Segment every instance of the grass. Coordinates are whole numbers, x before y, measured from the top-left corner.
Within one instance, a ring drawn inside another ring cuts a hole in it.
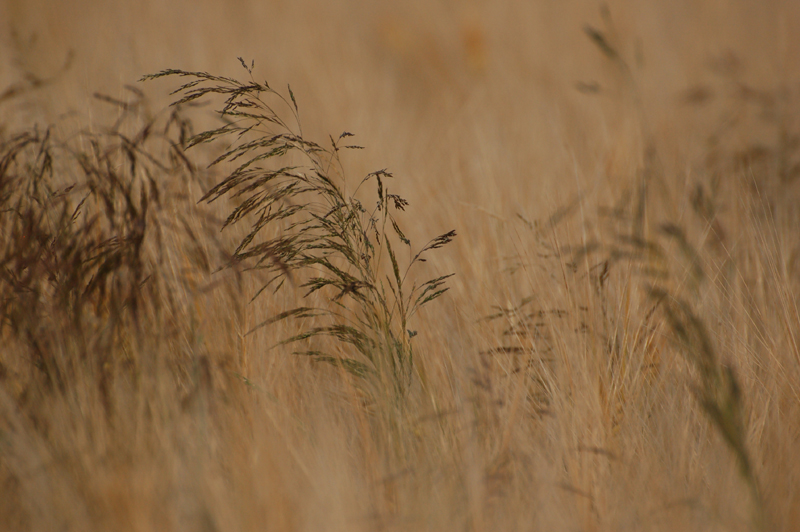
[[[37,41],[20,34],[1,50],[14,55],[19,77],[0,81],[0,336],[0,530],[621,530],[794,530],[799,519],[800,380],[798,347],[797,90],[789,75],[766,75],[759,67],[777,48],[747,32],[773,31],[763,11],[731,10],[742,19],[737,50],[695,57],[723,31],[695,8],[613,5],[596,16],[560,7],[495,8],[452,24],[443,13],[405,29],[415,5],[363,14],[386,33],[371,37],[338,11],[305,2],[274,13],[274,36],[248,31],[250,39],[269,39],[268,68],[241,61],[234,75],[140,67],[123,78],[148,80],[119,90],[93,86],[91,113],[59,113],[53,94],[67,101],[87,50],[35,62]],[[674,10],[689,51],[668,44],[669,17],[641,35],[636,28],[664,10]],[[222,62],[203,57],[210,70],[227,73],[234,51]],[[343,123],[359,135],[348,133],[328,137],[325,129]],[[292,79],[285,92],[256,79]],[[297,19],[319,32],[296,36]]]
[[[232,146],[210,164],[235,161],[238,166],[200,199],[210,203],[229,195],[238,202],[221,228],[249,219],[252,225],[233,253],[232,260],[238,264],[253,259],[250,268],[262,270],[270,276],[255,297],[275,283],[273,293],[281,288],[287,279],[297,288],[305,290],[305,298],[325,289],[331,296],[326,307],[296,307],[269,318],[252,330],[287,318],[306,319],[324,315],[331,324],[306,329],[282,343],[294,343],[325,335],[354,347],[359,356],[336,357],[318,349],[295,352],[340,366],[358,376],[373,376],[403,397],[413,373],[410,318],[422,307],[445,293],[447,274],[408,287],[409,272],[414,265],[425,261],[424,255],[448,244],[456,236],[453,230],[432,239],[416,252],[402,272],[388,232],[397,244],[412,245],[399,226],[392,211],[404,211],[409,202],[389,192],[388,181],[394,176],[385,170],[372,171],[356,185],[354,195],[365,185],[376,184],[376,206],[367,210],[358,199],[343,192],[347,185],[338,151],[363,148],[342,143],[354,135],[346,132],[331,140],[327,149],[303,137],[297,102],[291,88],[287,88],[291,102],[267,85],[253,81],[252,67],[239,59],[250,78],[248,83],[195,71],[166,70],[142,79],[151,80],[169,76],[186,77],[190,80],[173,92],[182,96],[173,105],[178,106],[214,95],[224,96],[224,106],[218,111],[225,125],[197,134],[187,141],[189,148],[221,139],[234,138]],[[295,165],[266,167],[261,164],[286,159],[295,151],[303,160]],[[294,127],[281,118],[267,98],[273,99],[290,111]],[[278,227],[274,238],[261,237],[274,226]],[[391,263],[391,275],[383,276],[384,261]],[[304,275],[304,281],[295,281],[294,275]]]

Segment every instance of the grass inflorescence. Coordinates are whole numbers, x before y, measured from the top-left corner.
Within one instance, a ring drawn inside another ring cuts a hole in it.
[[[329,294],[327,306],[304,306],[284,311],[262,322],[256,329],[285,319],[327,318],[328,324],[310,327],[282,343],[300,342],[320,336],[331,337],[353,348],[357,354],[337,355],[315,348],[295,353],[339,365],[357,376],[376,375],[402,395],[408,386],[413,373],[413,352],[410,340],[409,319],[423,306],[447,292],[446,274],[409,287],[408,272],[430,252],[447,245],[456,235],[452,230],[429,241],[402,268],[392,244],[411,246],[394,215],[408,206],[408,202],[388,189],[392,174],[385,170],[374,171],[361,179],[351,195],[346,192],[347,183],[339,154],[340,150],[362,148],[348,143],[353,134],[346,132],[331,140],[327,148],[303,137],[298,105],[291,87],[287,87],[288,99],[267,84],[254,81],[251,66],[239,59],[251,79],[245,82],[200,72],[167,70],[142,78],[148,80],[171,76],[190,79],[173,92],[181,97],[173,104],[178,106],[217,95],[225,99],[218,112],[225,125],[195,135],[187,141],[189,148],[222,139],[230,142],[230,147],[212,162],[212,166],[228,161],[236,168],[200,199],[210,203],[227,196],[238,202],[222,228],[246,221],[251,226],[233,254],[233,260],[270,274],[257,295],[271,287],[274,294],[288,281],[305,291],[305,298],[319,291]],[[367,208],[355,196],[363,186],[375,186],[376,204]],[[290,120],[282,117],[279,111],[289,111]],[[388,259],[391,269],[388,275],[383,270]]]

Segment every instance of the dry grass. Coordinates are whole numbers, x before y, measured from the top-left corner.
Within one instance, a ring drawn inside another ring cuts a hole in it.
[[[789,3],[647,2],[506,4],[437,2],[375,3],[143,2],[99,6],[87,0],[65,6],[30,0],[0,6],[0,336],[0,530],[795,530],[800,519],[800,313],[800,193],[799,53],[800,9]],[[168,108],[177,77],[135,83],[142,75],[177,67],[175,75],[212,71],[201,98]],[[458,238],[416,261],[426,242],[455,228]],[[227,118],[203,103],[216,95],[232,98]],[[342,130],[353,131],[364,150],[343,150]],[[450,272],[448,291],[415,312],[411,303],[439,293]],[[434,287],[421,299],[409,295],[430,278]],[[274,157],[240,165],[278,147]]]

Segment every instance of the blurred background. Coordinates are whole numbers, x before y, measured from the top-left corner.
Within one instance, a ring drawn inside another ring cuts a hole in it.
[[[135,84],[142,75],[166,68],[201,70],[227,75],[243,75],[237,56],[256,63],[256,74],[279,86],[291,83],[304,108],[308,126],[326,132],[349,128],[369,139],[372,153],[397,145],[418,144],[432,149],[489,139],[527,146],[525,150],[510,150],[504,156],[526,159],[519,151],[549,155],[568,144],[607,142],[618,126],[618,113],[602,113],[610,101],[622,99],[609,64],[584,33],[588,25],[603,31],[629,64],[653,129],[676,127],[676,105],[683,91],[728,77],[762,89],[798,82],[798,7],[793,1],[555,2],[408,1],[404,2],[220,1],[134,2],[3,0],[2,9],[0,80],[4,89],[22,80],[41,85],[37,104],[53,118],[69,111],[89,113],[92,92],[121,96],[125,84]],[[162,88],[145,87],[151,97],[167,101]],[[400,156],[390,151],[383,158]]]
[[[7,127],[10,121],[92,123],[107,108],[91,97],[95,92],[121,99],[131,96],[126,84],[145,91],[155,112],[167,104],[175,82],[137,83],[139,77],[168,67],[242,77],[246,75],[236,57],[255,62],[254,76],[280,88],[290,83],[300,103],[304,130],[318,142],[347,129],[367,148],[350,162],[352,176],[387,167],[403,180],[401,190],[420,209],[436,206],[424,234],[443,228],[447,219],[476,220],[478,232],[491,217],[517,212],[536,218],[546,214],[542,209],[563,202],[579,189],[602,194],[609,174],[625,172],[640,163],[643,144],[658,138],[659,149],[670,154],[663,162],[682,168],[704,163],[710,136],[730,144],[732,151],[752,144],[752,137],[778,134],[754,114],[782,114],[797,95],[800,7],[792,1],[546,1],[526,2],[436,1],[372,2],[295,0],[291,2],[178,0],[170,2],[3,0],[0,9],[0,91],[33,86],[24,100],[0,100]],[[601,32],[625,62],[624,73],[587,35],[587,27]],[[754,100],[772,98],[769,110],[741,105],[743,86]]]

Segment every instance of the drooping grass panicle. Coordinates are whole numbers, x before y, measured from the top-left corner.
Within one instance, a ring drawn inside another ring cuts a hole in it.
[[[412,356],[407,329],[408,319],[421,307],[445,293],[447,276],[440,276],[408,289],[406,277],[414,264],[425,261],[422,254],[442,248],[456,236],[453,230],[433,239],[402,269],[392,242],[412,246],[394,215],[408,206],[406,199],[389,192],[387,180],[394,176],[385,169],[368,173],[348,195],[345,174],[340,155],[342,149],[363,149],[348,142],[353,133],[345,132],[330,140],[328,149],[303,137],[296,96],[289,86],[288,98],[253,78],[253,66],[239,59],[251,79],[245,82],[201,72],[170,69],[142,78],[148,80],[171,76],[190,79],[174,91],[177,106],[216,95],[223,100],[218,114],[224,125],[200,133],[188,140],[189,147],[218,140],[229,142],[229,147],[210,164],[233,163],[235,168],[200,199],[209,203],[224,197],[236,202],[222,228],[249,220],[249,230],[234,252],[234,261],[248,261],[249,268],[266,271],[270,276],[258,294],[270,287],[275,291],[296,279],[306,298],[316,294],[329,298],[325,308],[302,307],[281,313],[262,322],[257,328],[288,318],[305,319],[326,317],[332,325],[312,326],[282,343],[293,343],[327,335],[356,350],[359,358],[335,356],[313,348],[303,352],[319,361],[341,361],[343,367],[358,375],[387,371],[398,392],[404,392],[411,376]],[[369,183],[376,187],[377,199],[375,208],[369,211],[356,196]],[[390,275],[383,275],[384,268],[390,268]]]

